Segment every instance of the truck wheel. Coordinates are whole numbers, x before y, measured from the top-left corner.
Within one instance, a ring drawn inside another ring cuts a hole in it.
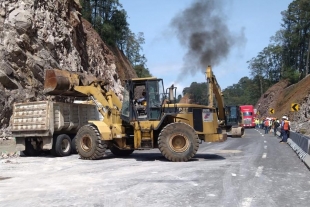
[[[110,151],[116,156],[118,156],[123,157],[128,156],[132,154],[134,150],[122,150],[117,147],[114,145],[113,144],[110,148]]]
[[[189,125],[185,123],[171,123],[164,127],[159,135],[158,140],[158,147],[162,154],[167,159],[174,162],[178,162],[187,161],[193,157],[194,157],[198,150],[199,146],[199,138],[194,129]]]
[[[77,151],[81,158],[82,159],[89,160],[93,160],[101,158],[104,156],[106,148],[107,148],[106,143],[102,140],[101,139],[100,134],[96,127],[92,125],[86,125],[82,127],[81,127],[78,132],[76,136],[76,147]]]
[[[35,149],[33,145],[31,144],[31,140],[26,139],[25,142],[25,150],[23,151],[24,155],[29,156],[39,156],[41,152],[40,151],[40,150]]]
[[[60,134],[62,135],[57,136],[55,148],[56,155],[60,157],[67,156],[69,156],[71,153],[71,139],[68,135],[64,134]]]
[[[71,153],[73,154],[77,154],[76,145],[76,137],[74,137],[71,141]]]

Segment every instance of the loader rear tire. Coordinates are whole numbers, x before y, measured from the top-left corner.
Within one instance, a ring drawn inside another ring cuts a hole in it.
[[[82,127],[81,127],[78,132],[76,136],[76,147],[77,151],[81,158],[81,159],[90,160],[94,160],[102,158],[104,155],[107,147],[106,143],[102,140],[101,140],[99,131],[97,129],[94,125],[86,125]]]
[[[117,147],[114,145],[113,145],[110,147],[110,151],[116,156],[123,157],[128,156],[132,154],[134,150],[122,150]]]
[[[69,156],[71,153],[71,139],[68,135],[64,134],[60,134],[59,136],[58,134],[55,144],[55,151],[56,155],[60,157]]]
[[[174,162],[184,162],[189,160],[194,157],[198,150],[199,146],[199,138],[194,129],[189,125],[185,123],[171,123],[164,127],[159,135],[158,140],[158,147],[162,154],[167,159]]]

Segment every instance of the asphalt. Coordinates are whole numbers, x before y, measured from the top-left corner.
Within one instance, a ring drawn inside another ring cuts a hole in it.
[[[217,143],[202,143],[195,157],[188,162],[175,163],[167,161],[157,149],[145,151],[136,151],[130,156],[126,158],[117,158],[107,151],[107,156],[100,160],[94,161],[81,160],[78,155],[60,158],[55,158],[50,156],[13,158],[0,160],[0,206],[119,206],[152,206],[156,207],[191,206],[230,206],[254,207],[279,206],[308,206],[310,202],[310,174],[309,170],[292,149],[286,144],[280,144],[279,139],[271,134],[264,135],[263,130],[247,129],[243,138],[228,138],[227,142]]]

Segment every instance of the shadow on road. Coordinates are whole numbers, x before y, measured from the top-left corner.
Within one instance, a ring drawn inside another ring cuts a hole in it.
[[[108,160],[115,159],[120,159],[129,160],[134,159],[137,161],[154,161],[171,162],[165,158],[160,152],[142,152],[138,151],[128,156],[116,156],[109,151],[107,151],[105,156],[100,159],[97,159],[98,161],[108,159]],[[214,161],[227,159],[224,157],[216,154],[212,154],[198,153],[192,158],[187,162],[200,161]],[[20,157],[33,157],[52,158],[60,158],[54,156],[47,152],[48,153],[43,153],[38,156],[30,156],[20,155]],[[82,158],[77,158],[80,159]],[[95,161],[97,160],[92,160]]]
[[[161,153],[134,153],[129,156],[124,157],[116,156],[109,152],[107,152],[106,156],[101,159],[101,160],[108,159],[120,159],[118,158],[125,159],[134,159],[137,161],[154,161],[171,162],[165,158]],[[222,160],[227,159],[219,155],[213,154],[204,154],[198,153],[191,159],[187,162],[200,161],[204,160],[206,161],[210,161]]]
[[[225,157],[215,154],[207,154],[197,153],[194,158],[193,158],[189,161],[201,161],[203,159],[207,161],[214,161],[227,159]]]

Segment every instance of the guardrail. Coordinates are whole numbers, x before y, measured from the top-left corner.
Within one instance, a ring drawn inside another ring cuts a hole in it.
[[[310,138],[299,133],[293,132],[295,131],[290,131],[290,135],[288,139],[288,143],[297,154],[300,158],[307,166],[309,169],[310,167]]]

